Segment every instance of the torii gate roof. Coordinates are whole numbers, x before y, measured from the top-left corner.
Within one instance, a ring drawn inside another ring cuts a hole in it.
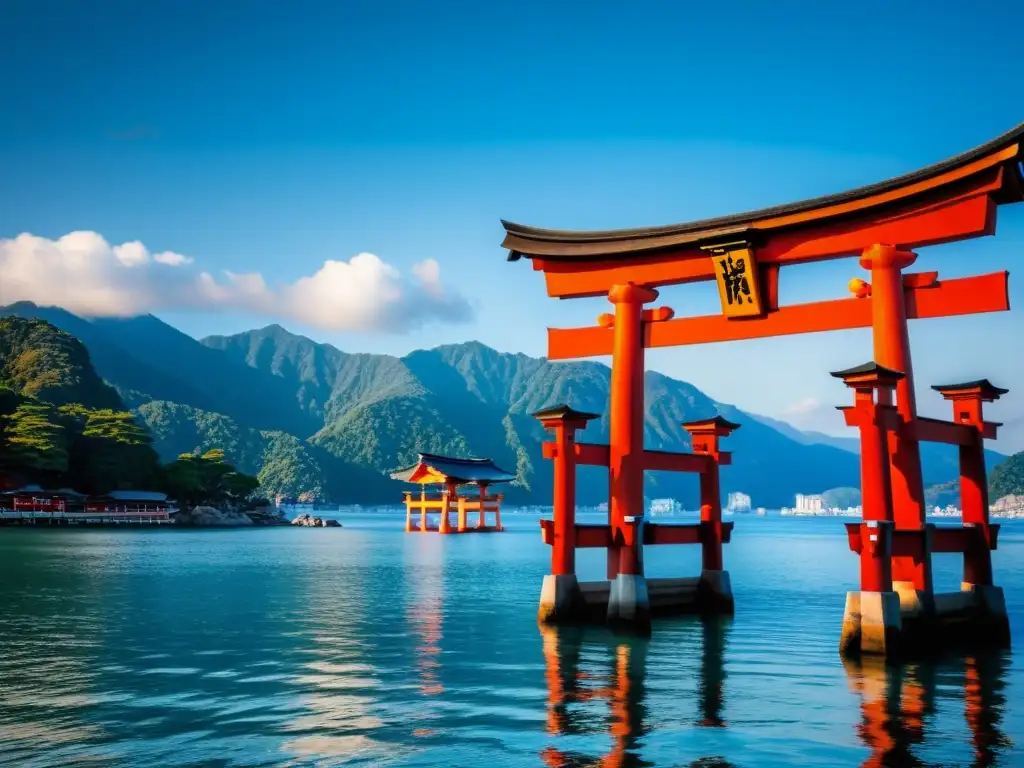
[[[509,250],[509,260],[535,257],[549,261],[602,260],[615,261],[654,254],[667,250],[698,248],[732,240],[751,240],[777,230],[798,228],[888,212],[940,198],[948,198],[973,180],[999,173],[987,194],[997,204],[1024,201],[1024,174],[1022,170],[1024,127],[1023,123],[987,143],[949,159],[916,171],[878,183],[840,193],[743,213],[666,226],[597,231],[573,231],[535,228],[501,220],[507,234],[501,246]]]
[[[499,483],[513,481],[516,476],[496,466],[490,458],[463,459],[420,453],[417,463],[391,473],[390,478],[406,482],[425,484],[453,482],[459,484]]]

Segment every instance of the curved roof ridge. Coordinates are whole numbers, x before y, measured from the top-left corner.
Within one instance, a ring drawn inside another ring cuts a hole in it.
[[[392,479],[410,482],[417,482],[417,478],[423,476],[419,471],[421,467],[427,467],[454,482],[463,483],[489,483],[510,482],[516,479],[516,475],[499,467],[489,458],[479,458],[463,459],[426,453],[418,453],[419,460],[413,465],[396,470],[389,474]]]
[[[494,462],[491,458],[461,458],[445,456],[437,454],[423,453],[418,453],[421,461],[426,462],[430,460],[441,460],[452,463],[481,464],[489,464]]]
[[[567,242],[580,244],[633,239],[657,238],[701,232],[710,236],[737,234],[749,229],[749,224],[760,219],[796,214],[828,206],[849,202],[901,188],[958,169],[1008,147],[1024,139],[1024,122],[994,139],[956,156],[890,179],[842,192],[741,213],[670,225],[609,230],[558,230],[527,226],[501,219],[508,238],[550,243]],[[515,250],[515,244],[508,244],[511,249]],[[1020,152],[1015,159],[1020,161]]]

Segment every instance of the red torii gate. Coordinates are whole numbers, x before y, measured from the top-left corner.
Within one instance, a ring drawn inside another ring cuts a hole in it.
[[[542,591],[541,620],[558,621],[579,619],[589,591],[577,584],[565,552],[587,543],[610,548],[606,619],[649,629],[650,598],[643,572],[642,544],[705,540],[688,533],[639,535],[643,516],[643,470],[655,468],[643,446],[643,349],[867,327],[873,328],[874,362],[903,376],[895,382],[898,426],[888,432],[884,458],[890,479],[889,501],[896,530],[927,530],[918,445],[920,439],[946,439],[953,434],[917,417],[906,320],[1009,310],[1007,272],[942,281],[936,272],[903,273],[916,259],[915,248],[995,234],[997,206],[1024,200],[1023,124],[991,142],[949,160],[891,180],[843,193],[743,214],[665,227],[586,232],[537,229],[502,221],[510,262],[526,257],[544,274],[548,295],[562,299],[606,295],[616,311],[599,316],[596,327],[548,330],[548,359],[556,360],[612,354],[609,446],[572,446],[575,431],[594,415],[564,410],[536,414],[555,434],[556,442],[545,454],[555,459],[556,485],[554,520],[544,524],[545,540],[554,545],[553,570]],[[780,267],[856,255],[871,279],[850,281],[853,298],[790,306],[779,305]],[[597,535],[571,520],[573,495],[565,490],[575,462],[583,459],[610,467],[609,525]],[[918,549],[891,555],[893,587],[903,595],[903,612],[930,617],[934,612],[930,552],[925,535]],[[716,279],[723,308],[722,315],[676,318],[668,307],[644,308],[658,297],[655,287]],[[706,563],[701,582],[732,605],[727,572]],[[698,456],[669,454],[658,468],[700,472]],[[893,628],[892,610],[864,620]],[[991,591],[983,602],[998,613],[1002,594]],[[865,500],[865,519],[886,520],[884,512],[869,509]],[[702,492],[702,507],[721,505]],[[974,468],[968,484],[978,482]]]

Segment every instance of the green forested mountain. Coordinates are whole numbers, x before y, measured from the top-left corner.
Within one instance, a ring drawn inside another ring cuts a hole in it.
[[[589,362],[555,363],[522,355],[502,354],[475,341],[414,352],[400,359],[373,355],[349,355],[275,327],[202,341],[244,362],[288,381],[298,403],[316,403],[326,422],[309,441],[334,455],[381,472],[413,460],[417,451],[465,455],[487,455],[520,474],[518,496],[546,500],[552,491],[550,469],[539,453],[545,436],[531,413],[560,401],[600,413],[606,412],[611,371],[605,365]],[[692,386],[649,371],[647,375],[647,445],[660,450],[686,450],[690,442],[680,423],[721,413],[745,425],[731,440],[735,464],[722,472],[725,487],[740,487],[768,504],[784,503],[796,490],[812,491],[856,482],[859,473],[855,456],[826,446],[801,446],[732,407],[718,404]],[[648,473],[648,493],[695,499],[696,478],[668,473]],[[607,484],[598,468],[582,468],[579,496],[588,504],[606,500]],[[584,439],[597,442],[608,439],[607,416],[589,426]]]
[[[304,337],[289,333],[276,324],[265,328],[230,337],[212,336],[202,340],[202,346],[222,352],[225,359],[232,363],[270,376],[277,386],[288,393],[288,401],[281,406],[294,407],[310,418],[315,430],[341,416],[351,405],[385,398],[422,394],[422,388],[399,359],[387,355],[347,354],[329,345],[316,343]]]
[[[260,428],[281,429],[297,435],[319,428],[316,420],[305,417],[276,377],[262,373],[198,342],[154,317],[83,319],[58,308],[40,307],[25,301],[0,309],[0,314],[43,319],[81,341],[87,349],[98,374],[117,389],[125,403],[133,407],[153,399],[185,404],[246,422],[256,419]]]
[[[18,304],[7,312],[44,317],[79,337],[93,354],[99,374],[113,385],[149,428],[162,458],[219,447],[243,471],[258,473],[266,492],[294,496],[303,491],[338,501],[396,501],[399,487],[385,478],[387,470],[412,461],[417,451],[489,457],[519,474],[515,486],[506,490],[515,500],[550,503],[551,464],[541,458],[542,431],[530,413],[559,402],[606,415],[590,425],[582,439],[595,442],[607,440],[608,366],[592,362],[553,363],[523,355],[504,354],[474,342],[417,351],[404,357],[347,353],[288,332],[278,326],[197,342],[152,317],[87,321],[58,310]],[[679,423],[720,414],[744,426],[726,444],[733,453],[733,465],[723,470],[723,491],[744,490],[760,506],[788,505],[796,493],[859,485],[858,458],[848,450],[799,440],[761,419],[714,401],[689,384],[649,371],[646,376],[646,444],[653,449],[687,450],[690,441]],[[648,494],[696,503],[696,478],[668,473],[647,473]],[[582,468],[578,489],[583,504],[607,500],[607,474],[597,468]],[[948,480],[951,473],[941,469],[937,479]],[[926,475],[936,474],[926,458]]]
[[[314,499],[347,498],[354,503],[375,501],[386,496],[389,481],[382,475],[348,463],[299,438],[280,431],[265,431],[243,426],[230,417],[167,401],[150,401],[139,405],[137,412],[152,434],[154,448],[164,457],[202,453],[216,448],[222,450],[227,458],[242,473],[256,476],[264,493],[279,494],[294,498],[305,494]]]
[[[20,395],[40,399],[55,405],[78,403],[93,408],[120,408],[121,402],[116,391],[99,377],[91,364],[87,350],[79,340],[44,321],[9,316],[0,318],[0,384]]]
[[[993,502],[1007,495],[1024,495],[1024,451],[1012,456],[992,471],[990,477],[990,497]]]
[[[139,487],[153,481],[158,464],[149,434],[124,407],[116,391],[99,378],[82,342],[42,320],[4,316],[0,321],[0,479],[6,486],[27,479],[71,485],[85,492],[107,491],[114,488]]]

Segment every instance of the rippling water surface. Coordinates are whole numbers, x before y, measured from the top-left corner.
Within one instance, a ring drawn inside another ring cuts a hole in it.
[[[217,531],[89,531],[0,529],[0,765],[284,766],[857,766],[1024,766],[1024,664],[1013,654],[970,656],[888,668],[844,666],[836,652],[846,589],[856,588],[857,566],[838,520],[740,518],[726,554],[738,606],[733,621],[662,620],[648,642],[618,638],[603,630],[541,631],[535,623],[536,602],[550,552],[540,541],[536,518],[509,516],[505,534],[455,536],[405,535],[399,514],[341,518],[345,528]],[[1016,650],[1024,644],[1024,524],[1006,523],[995,558],[997,579],[1006,590]],[[660,547],[647,550],[648,576],[696,574],[699,547]],[[959,559],[937,557],[938,587],[958,588]],[[578,566],[582,577],[600,578],[603,552],[585,551]]]

